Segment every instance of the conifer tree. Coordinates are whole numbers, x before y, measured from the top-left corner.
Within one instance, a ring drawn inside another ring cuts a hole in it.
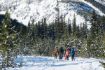
[[[12,26],[10,16],[11,15],[7,12],[6,11],[5,17],[2,22],[2,25],[0,37],[0,45],[1,43],[0,48],[3,52],[3,56],[2,67],[8,67],[12,66],[12,60],[13,62],[12,57],[14,50],[14,49],[16,45],[16,41],[17,35],[16,37],[17,34],[15,30],[14,31],[15,26]]]
[[[94,40],[98,35],[99,29],[98,31],[99,26],[98,25],[100,24],[96,21],[98,21],[97,16],[95,12],[94,10],[92,15],[91,22],[91,35]]]
[[[102,43],[101,40],[102,39],[100,34],[101,26],[100,28],[101,24],[99,22],[98,16],[96,14],[94,10],[92,15],[91,22],[91,26],[90,33],[89,37],[88,37],[91,42],[86,44],[88,44],[87,48],[88,46],[88,50],[90,50],[90,53],[92,57],[99,57],[100,53],[99,50],[100,52],[100,47]],[[87,40],[87,42],[88,42],[88,41]]]
[[[73,36],[77,37],[76,36],[77,32],[76,20],[75,13],[74,16],[72,28]]]
[[[69,37],[72,33],[72,28],[71,24],[68,24],[68,31]]]

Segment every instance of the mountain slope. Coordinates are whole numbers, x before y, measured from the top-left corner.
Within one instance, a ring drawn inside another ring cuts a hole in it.
[[[87,0],[88,2],[92,4],[92,5],[96,7],[104,13],[105,13],[105,0]]]
[[[3,12],[1,11],[6,11],[7,9],[9,10],[11,14],[11,18],[13,19],[17,19],[18,21],[23,23],[24,25],[28,25],[28,22],[34,19],[36,23],[37,22],[40,21],[44,18],[48,19],[47,20],[47,23],[55,22],[54,21],[56,18],[58,13],[57,10],[57,0],[39,0],[41,1],[37,0],[10,0],[12,1],[6,0],[1,0],[0,3],[0,11]],[[74,13],[76,16],[76,21],[78,25],[79,25],[89,19],[88,16],[88,15],[92,15],[91,14],[94,9],[97,13],[98,14],[102,16],[104,15],[101,11],[92,5],[87,2],[83,0],[75,1],[71,1],[71,0],[68,2],[59,2],[60,16],[64,16],[65,17],[65,21],[68,22],[68,20],[69,20],[71,24],[74,17]]]
[[[105,6],[105,0],[95,0],[95,1],[100,3],[101,4]]]

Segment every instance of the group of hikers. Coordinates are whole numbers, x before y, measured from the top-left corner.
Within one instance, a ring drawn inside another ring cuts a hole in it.
[[[59,47],[55,47],[53,53],[54,57],[57,58],[58,56],[59,59],[63,59],[63,56],[65,60],[69,60],[69,58],[70,56],[72,61],[73,61],[75,56],[77,55],[77,51],[76,47],[67,47],[65,50],[63,47],[57,48]]]

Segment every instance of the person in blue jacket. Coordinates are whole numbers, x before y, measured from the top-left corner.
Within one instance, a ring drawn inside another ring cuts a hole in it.
[[[72,61],[74,60],[75,54],[75,49],[76,48],[72,47],[70,53]]]

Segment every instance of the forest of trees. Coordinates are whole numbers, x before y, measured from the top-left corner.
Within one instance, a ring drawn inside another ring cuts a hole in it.
[[[27,28],[25,30],[22,26],[21,29],[17,31],[15,28],[15,24],[14,26],[11,26],[10,14],[7,12],[6,11],[5,17],[2,22],[0,26],[0,52],[2,56],[3,60],[2,63],[2,67],[8,67],[13,66],[15,65],[14,60],[17,56],[18,55],[31,55],[52,56],[53,49],[56,47],[62,47],[66,48],[68,46],[66,45],[72,46],[76,46],[78,50],[78,56],[85,57],[98,57],[105,58],[105,17],[101,17],[96,15],[94,11],[91,17],[91,28],[88,28],[87,22],[83,23],[80,24],[82,24],[81,26],[77,26],[75,14],[74,16],[73,23],[69,23],[67,24],[64,19],[63,16],[57,20],[56,20],[52,23],[51,24],[47,24],[47,19],[45,18],[41,21],[37,23],[34,23],[34,20],[28,24]]]

